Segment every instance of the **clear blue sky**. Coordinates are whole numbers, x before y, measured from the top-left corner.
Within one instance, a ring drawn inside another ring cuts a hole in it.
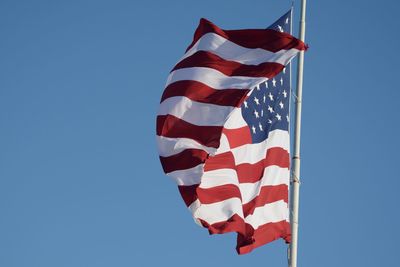
[[[199,266],[286,266],[286,247],[282,241],[272,243],[243,256],[235,255],[235,234],[212,236],[195,224],[180,198],[174,182],[164,175],[158,160],[155,139],[155,116],[168,72],[184,52],[201,17],[206,17],[225,29],[266,27],[289,9],[290,1],[70,1],[4,1],[0,2],[0,266],[8,267]],[[400,236],[398,152],[399,148],[399,41],[398,1],[308,1],[306,38],[310,48],[306,55],[302,139],[302,178],[300,216],[299,266],[359,266],[370,267],[395,265]],[[296,35],[299,10],[296,1],[295,31]]]

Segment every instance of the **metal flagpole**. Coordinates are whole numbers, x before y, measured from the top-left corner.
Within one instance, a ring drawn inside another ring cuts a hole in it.
[[[292,161],[293,165],[292,173],[293,177],[292,185],[291,206],[291,233],[292,235],[290,247],[289,267],[297,267],[297,258],[298,236],[298,211],[299,207],[300,167],[300,138],[301,122],[302,100],[303,74],[304,55],[304,51],[301,51],[299,55],[298,64],[297,87],[295,98],[295,114],[296,112],[295,121],[294,144],[294,149]],[[301,0],[301,9],[300,28],[299,39],[304,42],[305,38],[305,26],[306,4],[306,0]]]

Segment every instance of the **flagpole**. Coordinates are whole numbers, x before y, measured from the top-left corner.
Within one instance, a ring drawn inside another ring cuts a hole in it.
[[[297,267],[297,258],[298,236],[298,212],[299,208],[300,166],[300,138],[301,122],[302,100],[303,75],[304,55],[304,51],[300,51],[298,62],[297,84],[297,88],[295,98],[295,121],[294,144],[294,149],[292,161],[293,166],[292,173],[292,184],[291,207],[291,231],[292,237],[291,239],[290,250],[289,267]],[[306,4],[306,0],[301,0],[301,14],[299,26],[300,30],[299,35],[299,39],[304,42],[305,38],[305,26]]]

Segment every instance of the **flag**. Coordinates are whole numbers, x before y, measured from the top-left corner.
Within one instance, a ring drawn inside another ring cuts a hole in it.
[[[211,234],[220,234],[230,232],[238,232],[237,249],[239,254],[247,253],[259,246],[279,238],[290,241],[290,229],[288,221],[289,145],[288,120],[288,111],[290,87],[286,87],[284,76],[281,80],[273,79],[299,51],[306,49],[306,45],[289,34],[273,29],[222,30],[206,19],[201,19],[192,42],[181,59],[170,72],[161,100],[156,123],[157,140],[160,159],[164,172],[175,180],[184,201],[198,224],[208,229]]]

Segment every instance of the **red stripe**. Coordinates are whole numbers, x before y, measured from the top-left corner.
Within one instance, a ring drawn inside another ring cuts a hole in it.
[[[254,213],[255,208],[264,206],[269,203],[271,203],[282,200],[288,203],[288,187],[285,183],[281,185],[273,186],[265,186],[261,187],[260,191],[254,199],[247,203],[243,205],[243,211],[245,217]],[[198,198],[202,204],[210,204],[223,201],[231,198],[235,198],[242,199],[241,194],[239,187],[233,184],[227,184],[223,185],[217,186],[210,188],[204,188],[198,187],[196,191]]]
[[[254,249],[263,245],[271,242],[280,238],[283,238],[289,244],[291,239],[290,228],[290,224],[286,221],[279,221],[281,222],[269,223],[265,224],[261,226],[254,230],[250,225],[246,224],[247,229],[246,233],[253,232],[250,236],[249,234],[245,235],[239,234],[237,240],[237,252],[240,254],[245,254],[250,252]]]
[[[204,172],[209,171],[228,168],[229,169],[235,169],[235,163],[234,158],[232,152],[229,151],[224,153],[218,154],[214,156],[210,156],[206,161],[204,167]]]
[[[209,154],[205,151],[200,149],[186,149],[179,153],[171,156],[165,157],[160,156],[160,160],[165,173],[169,173],[178,170],[182,170],[192,168],[200,164],[204,163]]]
[[[187,207],[189,207],[197,198],[196,190],[199,185],[197,184],[193,185],[187,186],[178,186],[179,191]]]
[[[306,45],[301,41],[286,33],[282,33],[274,30],[266,29],[256,29],[234,30],[223,30],[218,27],[211,22],[203,18],[202,18],[197,29],[196,30],[193,41],[186,51],[188,51],[201,37],[207,33],[215,33],[243,47],[250,48],[261,48],[273,52],[279,51],[283,49],[288,50],[292,48],[296,48],[299,50],[306,50]]]
[[[272,165],[278,166],[282,168],[289,168],[290,161],[289,160],[289,153],[285,150],[279,147],[275,147],[267,150],[265,158],[254,164],[246,163],[240,164],[236,166],[237,173],[239,181],[239,183],[253,183],[259,181],[263,177],[264,169],[269,166],[274,166]]]
[[[184,96],[194,101],[218,105],[227,106],[239,107],[242,103],[246,96],[249,90],[241,89],[231,89],[217,90],[197,81],[185,80],[182,81],[178,81],[168,85],[165,89],[161,99],[161,102],[168,98],[176,96]]]
[[[237,76],[258,77],[262,77],[271,78],[278,74],[285,67],[281,64],[272,62],[268,62],[262,63],[258,65],[247,65],[243,64],[233,61],[229,61],[222,58],[210,52],[206,51],[199,51],[194,54],[186,58],[181,61],[174,67],[172,71],[179,69],[185,68],[196,67],[202,67],[211,68],[217,70],[222,73],[228,76]]]
[[[202,187],[197,188],[197,192],[198,198],[202,204],[210,204],[226,200],[232,198],[237,198],[241,199],[241,193],[239,189],[236,185],[231,184],[227,184],[225,185],[217,186],[210,188],[204,189],[206,188],[200,188]]]
[[[261,187],[260,191],[257,197],[245,204],[243,206],[244,217],[246,217],[254,213],[255,208],[264,206],[265,205],[269,203],[272,203],[277,201],[282,200],[288,203],[288,187],[285,183],[281,185],[271,186],[265,186]]]
[[[210,225],[210,224],[205,221],[200,219],[200,221],[204,227],[208,229],[210,234],[221,234],[231,232],[237,232],[243,234],[245,233],[245,228],[246,226],[244,222],[243,218],[242,218],[236,214],[234,214],[231,218],[226,221],[220,222],[215,223]]]
[[[158,115],[157,118],[156,127],[157,135],[166,137],[175,138],[189,138],[194,140],[205,146],[209,147],[218,148],[223,127],[221,126],[200,126],[189,123],[176,117],[172,115],[168,114],[169,115]]]
[[[226,200],[235,197],[241,199],[241,194],[239,188],[235,185],[229,184],[206,189],[200,188],[198,184],[194,185],[186,186],[178,186],[178,188],[184,201],[187,206],[189,206],[198,198],[201,204],[210,204]]]
[[[254,230],[251,225],[245,224],[242,218],[236,214],[226,221],[210,224],[202,220],[200,220],[203,226],[208,229],[210,234],[222,234],[230,232],[238,232],[237,243],[237,252],[240,254],[245,254],[250,252],[254,249],[267,243],[271,242],[280,238],[282,238],[288,243],[290,243],[291,236],[290,231],[290,225],[287,221],[283,221],[272,223],[268,223],[261,226]]]
[[[252,143],[252,139],[250,130],[248,126],[244,126],[244,127],[233,129],[228,129],[224,128],[222,132],[226,135],[230,148],[232,149],[243,145],[250,144]]]

